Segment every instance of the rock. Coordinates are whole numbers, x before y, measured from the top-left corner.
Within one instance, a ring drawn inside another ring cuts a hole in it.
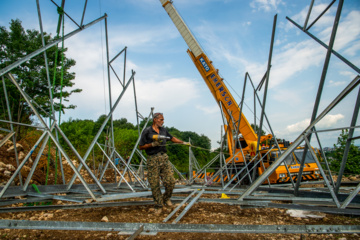
[[[46,220],[50,219],[54,217],[54,214],[52,213],[48,213],[44,214],[44,220]]]
[[[21,144],[17,143],[16,142],[16,147],[17,151],[22,151],[23,150],[23,146]],[[9,153],[14,152],[15,152],[14,147],[15,146],[10,146],[7,150],[7,152],[11,152]]]
[[[354,176],[352,176],[348,178],[352,181],[357,181],[357,178]]]
[[[1,168],[5,168],[6,166],[6,164],[2,162],[0,162],[0,166]]]
[[[20,161],[24,159],[25,157],[26,156],[24,152],[20,151],[18,155],[18,158]]]
[[[88,204],[94,202],[94,200],[92,199],[86,199],[85,202],[86,203]]]
[[[8,139],[4,145],[4,146],[8,148],[13,145],[13,142],[9,140]]]
[[[101,220],[101,222],[108,222],[109,221],[107,217],[108,216],[104,216]]]
[[[14,171],[17,169],[11,164],[7,164],[6,167],[9,171]]]
[[[11,176],[11,172],[7,170],[5,170],[4,173],[4,175],[10,177]]]

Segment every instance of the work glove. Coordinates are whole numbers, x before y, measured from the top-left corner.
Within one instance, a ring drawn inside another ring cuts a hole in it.
[[[152,147],[155,147],[160,146],[160,142],[159,141],[155,141],[151,143]]]
[[[183,142],[183,145],[190,146],[191,146],[191,143],[189,142]]]

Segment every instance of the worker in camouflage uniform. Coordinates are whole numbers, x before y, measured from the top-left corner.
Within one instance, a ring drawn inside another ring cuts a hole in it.
[[[174,137],[163,127],[164,121],[164,117],[162,113],[155,113],[153,116],[153,122],[152,126],[146,128],[142,133],[139,145],[139,150],[145,150],[148,156],[147,165],[148,172],[147,176],[151,189],[153,198],[156,204],[156,208],[160,210],[164,207],[172,207],[172,204],[170,200],[175,184],[175,180],[173,174],[173,170],[171,165],[167,154],[166,143],[166,139],[154,140],[155,139],[154,135],[158,135],[168,139],[175,143],[190,145]],[[160,178],[163,183],[165,190],[164,194],[161,193],[160,184]]]

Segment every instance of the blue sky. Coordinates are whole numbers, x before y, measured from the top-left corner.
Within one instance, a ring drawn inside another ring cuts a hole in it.
[[[309,123],[326,54],[326,50],[286,20],[286,15],[303,26],[310,1],[258,0],[241,1],[233,0],[174,0],[174,5],[226,82],[236,100],[240,101],[245,73],[249,73],[256,86],[266,71],[274,15],[278,14],[266,112],[276,136],[290,141],[294,140]],[[183,131],[191,131],[208,136],[211,140],[213,148],[218,147],[222,122],[220,112],[217,105],[187,53],[187,46],[158,0],[106,0],[89,0],[84,22],[86,24],[107,13],[110,54],[111,59],[127,45],[127,80],[132,68],[135,72],[138,111],[144,116],[148,116],[151,107],[165,114],[165,126],[175,127]],[[62,119],[95,119],[109,111],[105,48],[104,21],[87,29],[65,41],[65,45],[68,49],[67,56],[76,60],[77,64],[72,69],[76,74],[75,87],[83,89],[82,93],[74,95],[69,100],[78,108],[66,112]],[[360,66],[360,2],[356,0],[347,0],[344,4],[334,49],[358,67]],[[319,114],[356,75],[356,72],[332,55],[320,105]],[[0,25],[8,27],[11,19],[20,18],[25,29],[39,29],[36,1],[22,0],[0,2]],[[354,108],[357,90],[351,94],[318,125],[318,129],[349,126]],[[310,32],[328,44],[338,2],[311,28]],[[40,5],[44,30],[54,36],[58,18],[56,7],[50,1],[40,0]],[[115,119],[124,117],[135,124],[135,114],[133,90],[129,89],[125,94],[114,114]],[[85,1],[78,0],[65,2],[65,10],[75,21],[80,22]],[[245,95],[246,105],[243,110],[250,123],[254,122],[253,94],[249,84]],[[339,131],[319,134],[323,146],[331,146],[336,142]],[[313,12],[309,22],[313,21],[331,1],[317,0],[313,8]],[[114,76],[112,76],[112,102],[116,100],[122,88]],[[117,72],[122,76],[123,62],[121,57],[112,64]],[[66,19],[64,32],[74,31],[76,27],[70,20]],[[255,109],[259,117],[259,106]],[[60,5],[60,0],[54,1]]]

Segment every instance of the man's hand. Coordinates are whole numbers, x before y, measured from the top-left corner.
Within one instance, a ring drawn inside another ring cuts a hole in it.
[[[183,142],[182,144],[187,146],[191,146],[191,143],[189,142]]]
[[[155,141],[151,143],[152,147],[155,147],[160,146],[160,142],[159,141]]]

